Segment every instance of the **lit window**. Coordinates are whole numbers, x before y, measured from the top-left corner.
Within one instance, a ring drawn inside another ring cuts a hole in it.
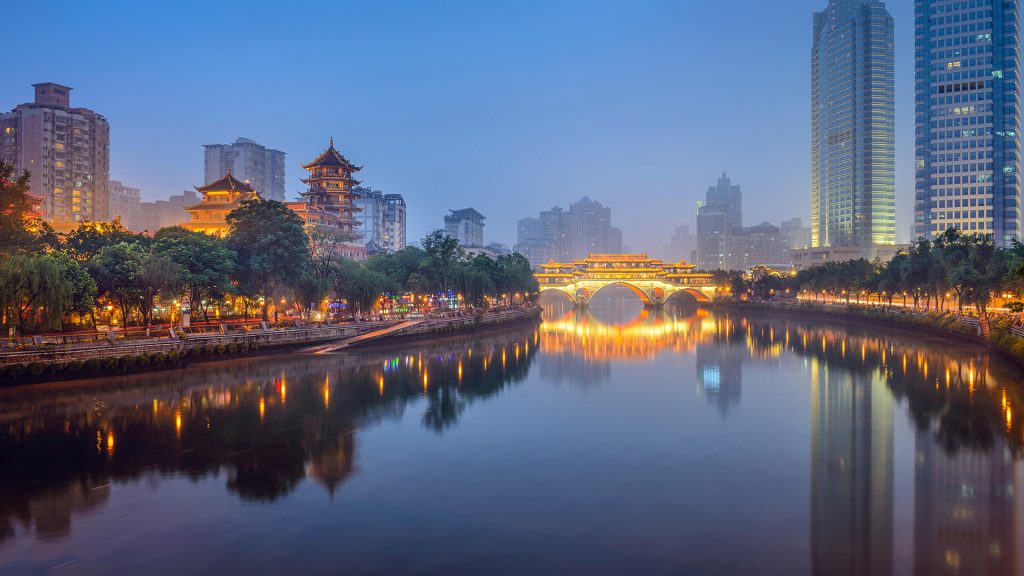
[[[65,147],[63,143],[55,143],[54,146],[55,150],[63,150],[66,148]]]

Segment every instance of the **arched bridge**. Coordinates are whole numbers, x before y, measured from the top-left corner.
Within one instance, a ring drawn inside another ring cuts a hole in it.
[[[550,262],[540,266],[540,271],[534,274],[540,285],[541,293],[554,291],[564,294],[577,306],[586,307],[592,297],[607,286],[620,285],[632,290],[648,307],[661,307],[676,294],[688,294],[700,302],[709,302],[716,292],[717,287],[713,285],[712,275],[694,273],[695,266],[684,262],[668,264],[643,254],[591,254],[588,258],[567,263]]]

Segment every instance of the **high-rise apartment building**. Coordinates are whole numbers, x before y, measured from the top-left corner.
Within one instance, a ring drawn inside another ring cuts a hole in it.
[[[230,171],[234,177],[248,184],[257,190],[264,199],[285,202],[285,152],[267,148],[248,138],[239,138],[232,144],[217,144],[205,145],[205,183],[212,183]]]
[[[992,233],[997,243],[1004,246],[1021,237],[1021,150],[1020,41],[1018,4],[1016,0],[915,0],[915,147],[916,155],[915,236],[933,236],[955,227],[967,233]]]
[[[813,16],[813,45],[811,54],[812,170],[811,226],[813,247],[857,247],[867,257],[873,257],[877,246],[895,244],[895,184],[894,37],[893,20],[882,1],[874,0],[830,0],[827,8]]]
[[[391,253],[402,250],[407,247],[406,224],[406,203],[402,194],[384,194],[385,209],[384,248]]]
[[[457,239],[463,247],[472,248],[480,248],[484,246],[484,236],[483,232],[485,217],[473,208],[467,208],[458,210],[450,210],[450,214],[444,217],[446,235],[451,238]]]
[[[41,206],[44,218],[58,227],[88,221],[106,221],[110,215],[109,192],[109,125],[104,117],[89,109],[70,107],[70,88],[54,83],[35,84],[35,99],[33,103],[20,104],[9,113],[0,114],[0,158],[14,164],[17,173],[27,169],[31,174],[31,194],[43,199]]]
[[[135,225],[140,212],[141,195],[141,191],[137,188],[126,186],[121,181],[112,180],[109,182],[110,212],[107,218],[111,220],[119,219],[123,226],[130,229]]]
[[[384,194],[380,191],[361,186],[357,186],[352,189],[354,194],[353,203],[360,210],[355,214],[356,224],[355,229],[361,241],[366,244],[368,253],[386,251],[384,244],[386,207],[384,200]]]

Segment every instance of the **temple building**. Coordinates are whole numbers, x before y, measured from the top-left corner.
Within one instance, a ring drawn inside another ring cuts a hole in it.
[[[357,196],[353,188],[361,183],[352,176],[363,167],[354,165],[335,149],[331,138],[329,147],[313,161],[301,166],[311,174],[301,181],[309,186],[308,190],[301,193],[304,201],[287,204],[304,219],[307,233],[320,232],[339,235],[346,243],[339,252],[341,256],[360,260],[366,258],[366,246],[359,241],[358,222],[355,215],[361,210],[354,203]]]
[[[199,204],[185,207],[186,211],[191,215],[191,220],[183,225],[186,229],[205,233],[219,237],[225,237],[228,232],[227,215],[248,200],[262,200],[258,192],[251,185],[236,179],[229,170],[223,177],[203,187],[193,187],[204,196]]]

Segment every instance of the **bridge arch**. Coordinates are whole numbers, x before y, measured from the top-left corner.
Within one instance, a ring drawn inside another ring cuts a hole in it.
[[[566,291],[560,288],[554,287],[542,287],[539,293],[540,295],[549,294],[556,294],[560,295],[565,298],[571,303],[575,304],[576,300],[573,296]]]
[[[649,294],[639,287],[627,281],[614,281],[601,286],[590,295],[590,299],[592,299],[598,294],[605,289],[612,286],[621,286],[628,289],[641,299],[645,306],[654,304]]]
[[[684,294],[694,299],[698,303],[706,303],[711,302],[711,299],[704,293],[699,290],[691,288],[686,288],[674,292],[666,298],[666,304],[674,299],[678,302],[680,298],[676,298],[681,294]]]

